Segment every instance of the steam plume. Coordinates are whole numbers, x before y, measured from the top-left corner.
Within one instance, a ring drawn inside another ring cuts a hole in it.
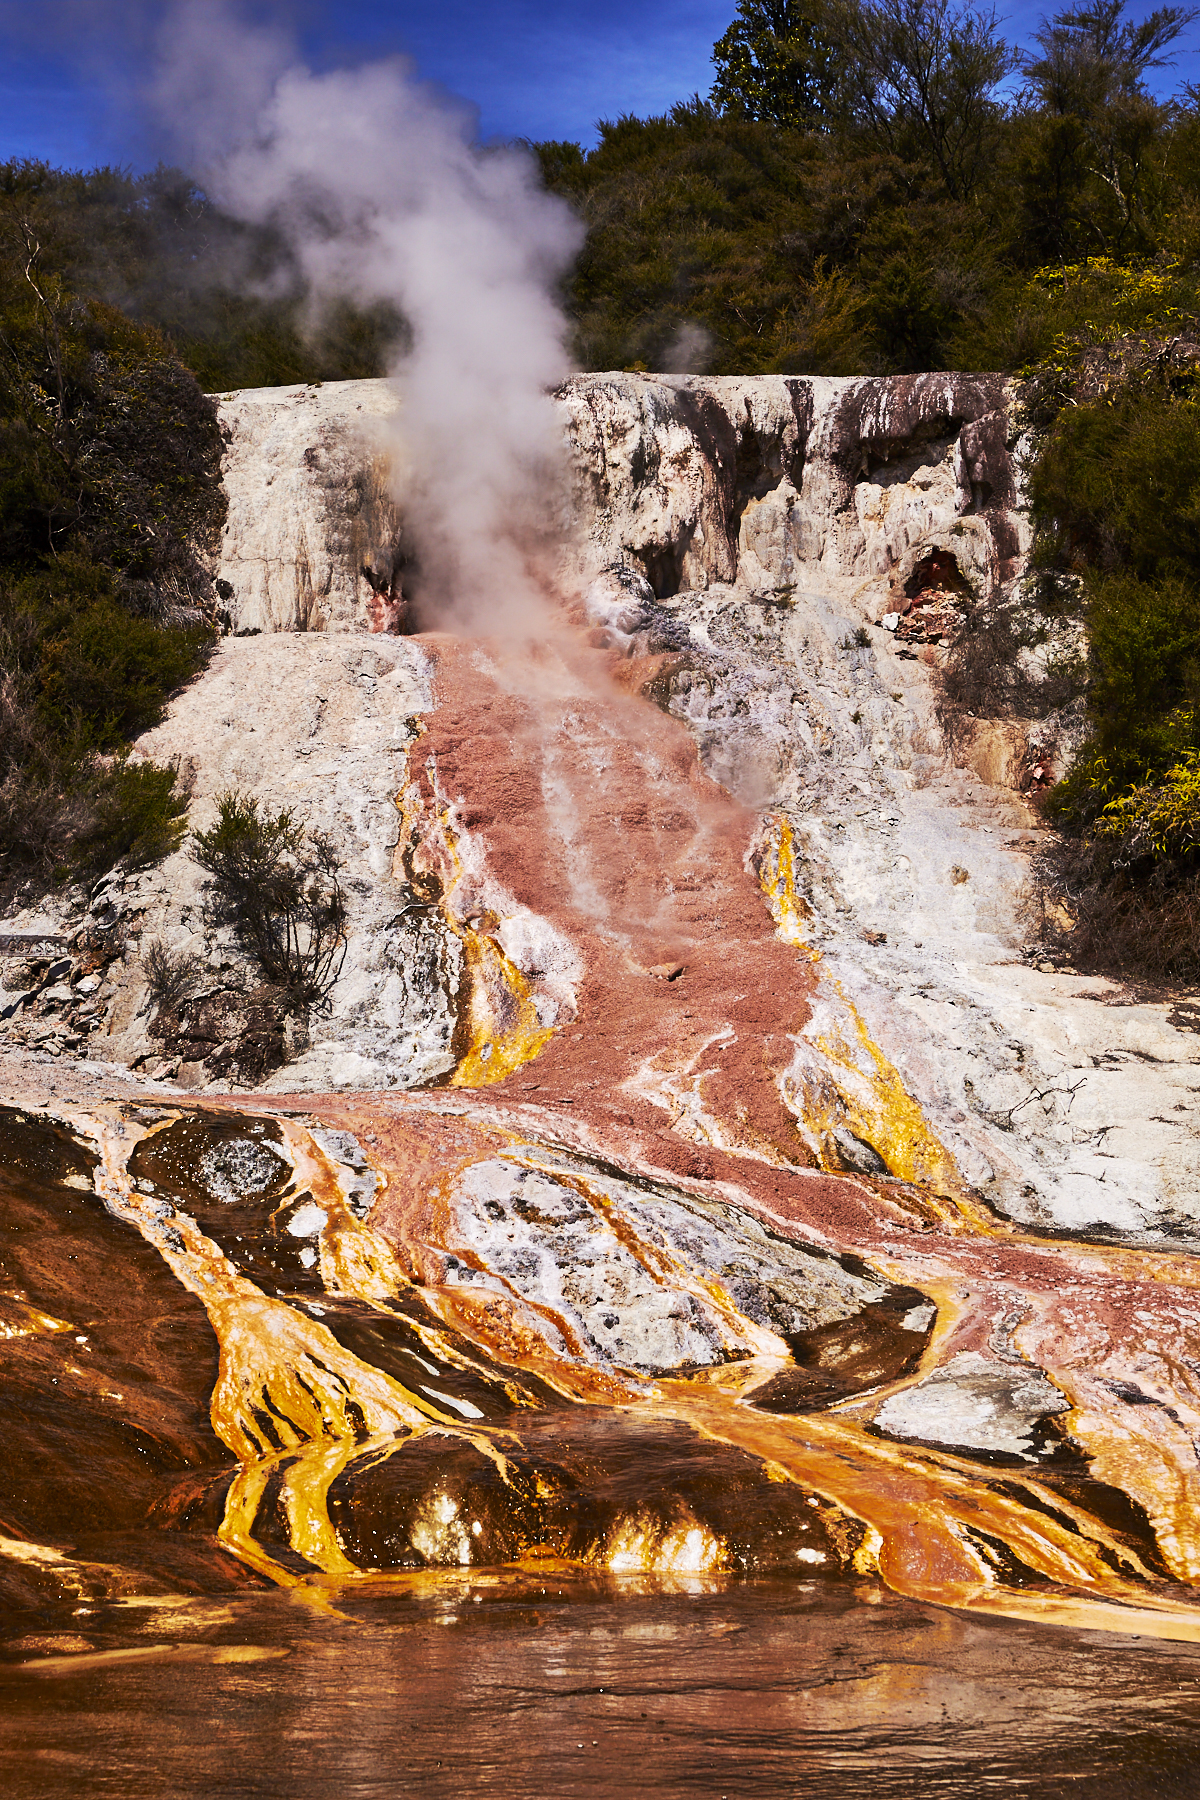
[[[418,81],[413,66],[402,58],[319,74],[298,63],[277,27],[256,26],[234,6],[210,0],[183,0],[165,21],[151,99],[157,111],[191,138],[180,145],[223,208],[248,222],[274,225],[291,244],[315,305],[339,297],[397,305],[412,333],[392,372],[401,390],[399,496],[416,541],[425,601],[485,629],[521,629],[537,602],[530,549],[552,511],[561,435],[547,391],[568,373],[563,318],[553,293],[578,248],[582,229],[567,207],[542,189],[534,159],[515,147],[478,148],[472,111]]]

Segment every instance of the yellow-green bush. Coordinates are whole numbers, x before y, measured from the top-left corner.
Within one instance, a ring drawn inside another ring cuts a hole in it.
[[[1125,861],[1147,858],[1156,861],[1192,858],[1200,848],[1200,751],[1193,751],[1181,762],[1168,770],[1161,782],[1139,786],[1109,801],[1095,821],[1094,830],[1102,836],[1118,840]]]

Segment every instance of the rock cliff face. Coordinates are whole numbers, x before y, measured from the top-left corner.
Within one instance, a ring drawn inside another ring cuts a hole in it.
[[[1187,1117],[1193,1039],[1168,1007],[1133,1003],[1103,982],[1038,970],[1023,956],[1028,859],[1038,824],[1017,791],[1030,759],[1020,744],[980,734],[974,772],[951,768],[931,713],[928,669],[948,605],[1009,590],[1021,567],[1020,457],[999,378],[931,375],[897,379],[575,377],[557,396],[575,471],[575,509],[562,577],[623,688],[646,694],[691,734],[707,774],[756,815],[760,860],[785,830],[803,937],[828,973],[827,1000],[844,1025],[853,1004],[909,1085],[965,1177],[1011,1218],[1073,1227],[1191,1237],[1199,1159]],[[525,1019],[506,1055],[572,1016],[595,922],[583,903],[551,925],[537,905],[550,863],[567,863],[580,895],[595,882],[596,827],[578,783],[567,715],[488,727],[527,757],[508,777],[533,807],[521,815],[537,876],[519,901],[509,887],[474,789],[495,784],[495,751],[475,768],[459,749],[430,775],[427,750],[437,674],[461,653],[438,638],[391,636],[377,598],[393,577],[404,508],[388,499],[383,429],[395,399],[384,382],[232,394],[221,401],[230,507],[219,569],[233,626],[209,670],[142,746],[192,772],[198,821],[220,791],[239,786],[275,807],[293,803],[341,846],[352,914],[346,962],[328,1006],[261,1067],[224,1054],[222,1010],[177,1053],[156,1037],[136,955],[104,969],[111,992],[86,1002],[91,1050],[202,1087],[241,1078],[315,1091],[333,1086],[408,1087],[465,1079],[506,1009]],[[161,870],[92,897],[92,921],[135,920],[141,935],[203,958],[215,996],[237,974],[234,950],[205,927],[198,871],[181,855]],[[411,880],[416,857],[451,865],[441,909],[422,903]],[[813,1026],[798,1041],[796,1082],[828,1085]],[[594,730],[605,733],[596,669],[563,677],[583,689]],[[54,1006],[43,1021],[19,1016],[27,1040],[55,1040]],[[485,675],[471,701],[481,717],[497,706]],[[4,982],[12,998],[31,977],[18,956]],[[822,1135],[802,1120],[799,1129],[820,1158]],[[637,803],[672,810],[661,790]]]
[[[398,529],[383,425],[395,409],[395,396],[386,382],[361,381],[236,392],[220,398],[220,427],[227,446],[222,472],[229,506],[217,570],[234,632],[361,631],[370,627],[369,607],[374,594],[366,568],[384,585],[390,584],[392,555]]]
[[[213,1428],[237,1462],[221,1540],[277,1580],[291,1552],[339,1580],[366,1568],[377,1524],[404,1568],[520,1556],[531,1543],[612,1568],[731,1568],[735,1528],[674,1488],[654,1517],[616,1499],[589,1537],[563,1496],[578,1479],[521,1411],[577,1403],[668,1423],[784,1476],[806,1507],[777,1530],[802,1561],[879,1571],[904,1593],[1044,1617],[1113,1622],[1096,1595],[1183,1636],[1200,1628],[1184,1600],[1151,1589],[1156,1572],[1196,1580],[1192,1252],[1200,1226],[1192,1014],[1046,967],[1027,954],[1028,861],[1040,824],[1022,791],[1028,746],[978,737],[975,768],[954,768],[932,717],[929,662],[969,598],[1007,593],[1021,572],[1020,448],[998,378],[931,375],[894,380],[575,378],[557,395],[576,488],[555,603],[531,644],[396,631],[405,516],[383,469],[390,390],[373,382],[222,397],[230,510],[219,570],[232,632],[141,750],[189,771],[198,828],[231,786],[299,812],[338,849],[348,907],[345,962],[325,1004],[302,1022],[273,1014],[233,939],[213,926],[189,855],[4,925],[3,1002],[16,1092],[92,1146],[104,1204],[205,1306],[223,1351]],[[150,941],[194,959],[196,986],[169,1030],[144,978]],[[1079,1499],[1083,1477],[1121,1487],[1149,1522],[1136,1544]],[[459,1433],[454,1471],[433,1494],[418,1445]],[[978,1455],[1023,1466],[1020,1489],[971,1472]],[[1047,1587],[1013,1586],[997,1542]],[[486,1433],[518,1434],[498,1477]],[[1064,1458],[1077,1478],[1069,1503],[1052,1486]]]
[[[768,593],[848,579],[900,605],[920,559],[947,544],[970,585],[985,595],[1014,578],[1022,546],[1005,386],[998,378],[948,375],[877,379],[639,377],[575,377],[556,395],[575,465],[573,532],[583,540],[578,563],[617,560],[641,571],[659,599],[720,584]],[[397,403],[388,383],[363,381],[238,392],[219,399],[229,511],[217,568],[234,632],[370,630],[377,590],[392,580],[403,515],[389,493],[387,423]]]
[[[639,565],[659,598],[721,584],[771,594],[848,578],[899,600],[921,557],[947,543],[970,583],[985,594],[1016,575],[1020,533],[1004,383],[997,378],[947,375],[891,379],[579,377],[560,394],[580,476],[578,512],[595,547]]]

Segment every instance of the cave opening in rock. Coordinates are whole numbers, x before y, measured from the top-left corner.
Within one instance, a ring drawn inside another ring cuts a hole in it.
[[[919,560],[905,584],[904,592],[907,598],[914,599],[920,594],[936,590],[970,597],[972,593],[970,584],[962,573],[955,554],[945,546],[930,551]]]
[[[644,566],[656,599],[662,600],[673,596],[680,592],[683,555],[680,545],[669,543],[644,548],[639,553],[640,560]]]

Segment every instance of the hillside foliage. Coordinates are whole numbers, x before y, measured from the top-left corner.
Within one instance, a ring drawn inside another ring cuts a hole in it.
[[[1100,0],[1056,15],[1023,54],[1005,45],[991,13],[951,0],[746,0],[715,50],[717,78],[710,96],[679,103],[666,117],[603,121],[595,149],[560,143],[535,145],[547,183],[574,203],[589,232],[567,300],[581,363],[587,368],[694,368],[715,372],[893,373],[932,368],[1022,368],[1051,356],[1061,336],[1119,321],[1130,330],[1161,310],[1156,282],[1167,282],[1179,315],[1200,311],[1200,116],[1192,93],[1162,105],[1146,92],[1147,70],[1166,62],[1193,15],[1166,6],[1141,28],[1124,23],[1122,0]]]
[[[1083,381],[1051,425],[1032,471],[1030,495],[1039,529],[1033,576],[1046,606],[1066,606],[1085,623],[1089,654],[1084,683],[1090,732],[1070,771],[1049,797],[1049,811],[1066,835],[1048,860],[1051,885],[1077,923],[1061,942],[1091,967],[1190,982],[1200,975],[1200,459],[1200,342],[1176,343],[1138,359],[1097,395]]]
[[[37,892],[51,882],[154,859],[180,840],[185,805],[173,772],[128,756],[129,739],[160,719],[167,696],[199,667],[212,634],[213,588],[204,560],[225,516],[215,409],[160,335],[98,299],[74,294],[55,267],[35,217],[10,196],[0,197],[0,890]]]

